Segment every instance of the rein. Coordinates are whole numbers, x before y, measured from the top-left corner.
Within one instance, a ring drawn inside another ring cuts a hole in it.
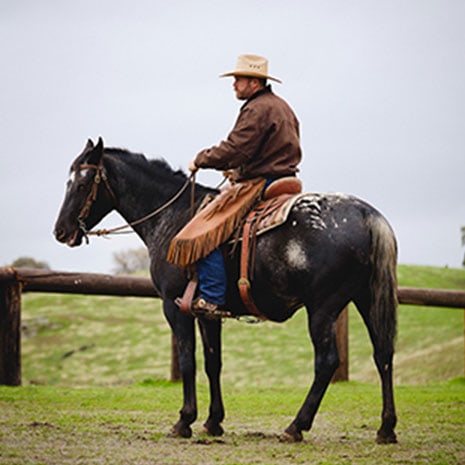
[[[105,236],[113,234],[124,234],[134,232],[124,230],[142,223],[159,214],[171,205],[181,196],[191,183],[191,215],[193,215],[194,206],[195,184],[195,174],[193,173],[188,177],[183,185],[176,194],[163,205],[143,217],[131,222],[109,229],[101,229],[93,231],[88,231],[85,225],[84,221],[89,215],[91,206],[96,199],[99,185],[103,181],[115,204],[117,203],[116,197],[108,181],[103,165],[103,156],[98,165],[86,164],[79,165],[81,169],[95,169],[96,173],[94,177],[94,181],[85,203],[78,217],[79,227],[83,233],[87,243],[89,243],[88,236],[94,235],[97,236]]]

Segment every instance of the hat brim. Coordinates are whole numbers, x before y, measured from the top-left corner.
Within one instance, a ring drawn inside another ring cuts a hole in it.
[[[242,77],[253,77],[261,79],[269,79],[279,83],[283,83],[280,79],[270,76],[259,73],[247,72],[234,71],[225,73],[219,75],[219,77],[241,76]]]

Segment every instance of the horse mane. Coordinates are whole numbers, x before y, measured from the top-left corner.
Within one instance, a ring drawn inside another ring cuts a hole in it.
[[[180,169],[175,171],[168,162],[163,158],[158,158],[148,159],[143,153],[135,153],[123,148],[105,147],[104,152],[109,155],[125,159],[123,158],[131,157],[131,164],[135,167],[139,168],[141,172],[145,172],[150,177],[160,177],[164,179],[175,179],[178,181],[186,181],[187,175]]]

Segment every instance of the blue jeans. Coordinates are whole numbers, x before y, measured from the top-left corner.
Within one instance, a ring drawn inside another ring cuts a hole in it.
[[[213,304],[224,305],[226,300],[227,278],[225,268],[223,255],[221,249],[217,248],[208,255],[197,262],[197,268],[199,295],[205,300]],[[273,179],[267,179],[264,188],[264,190],[275,180]]]
[[[198,285],[200,297],[213,304],[224,305],[226,296],[227,279],[223,257],[221,249],[217,248],[208,255],[197,262]]]

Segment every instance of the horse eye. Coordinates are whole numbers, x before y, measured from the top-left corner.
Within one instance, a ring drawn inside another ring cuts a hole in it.
[[[82,191],[83,191],[85,186],[83,185],[85,184],[78,184],[77,189],[77,190],[81,192]]]

